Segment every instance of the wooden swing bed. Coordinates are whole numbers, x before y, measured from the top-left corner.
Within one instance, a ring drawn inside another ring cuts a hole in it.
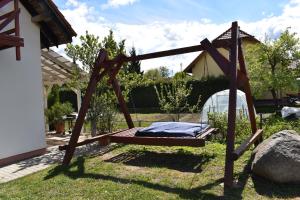
[[[233,22],[231,28],[227,31],[227,35],[224,35],[211,43],[208,39],[204,39],[199,45],[163,51],[129,57],[121,54],[113,59],[109,59],[105,50],[101,49],[95,62],[93,70],[74,128],[68,145],[60,146],[59,150],[66,150],[62,165],[69,165],[74,153],[76,147],[97,141],[108,144],[113,143],[148,145],[169,146],[187,146],[198,147],[205,146],[206,138],[215,132],[215,128],[209,128],[204,132],[195,137],[142,137],[134,135],[141,128],[135,128],[124,99],[121,93],[120,85],[116,77],[124,62],[150,59],[181,54],[206,50],[214,60],[230,81],[229,90],[228,128],[226,138],[226,153],[224,183],[226,187],[233,187],[233,176],[234,162],[253,144],[257,145],[262,139],[262,130],[257,128],[249,81],[245,65],[239,28],[237,22]],[[84,121],[92,95],[95,91],[96,85],[105,75],[109,76],[108,84],[111,84],[117,97],[119,104],[127,123],[128,129],[121,131],[97,136],[78,143],[78,140]],[[245,92],[248,107],[252,133],[238,148],[234,149],[235,133],[236,109],[236,101],[237,87],[242,87]],[[224,48],[228,49],[230,53],[229,60],[219,53],[218,48]],[[237,63],[239,63],[240,69],[237,68]]]

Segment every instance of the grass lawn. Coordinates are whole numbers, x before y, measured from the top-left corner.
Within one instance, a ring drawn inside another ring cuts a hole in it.
[[[284,185],[276,185],[256,177],[252,177],[249,171],[249,159],[251,152],[249,151],[236,162],[235,169],[235,176],[238,181],[238,187],[229,191],[223,196],[222,180],[224,172],[224,167],[225,145],[217,143],[208,143],[206,147],[201,148],[177,147],[150,147],[130,145],[122,146],[116,146],[110,151],[105,154],[91,157],[80,157],[74,160],[69,168],[64,168],[57,166],[11,182],[0,185],[0,199],[121,199],[223,199],[296,199],[300,197],[300,186]]]

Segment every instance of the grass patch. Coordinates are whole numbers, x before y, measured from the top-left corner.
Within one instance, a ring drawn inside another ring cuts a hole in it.
[[[54,166],[51,168],[5,184],[1,184],[0,189],[0,199],[247,199],[296,198],[300,195],[299,186],[276,185],[257,178],[252,178],[249,172],[249,164],[250,150],[235,163],[235,177],[238,181],[239,187],[229,191],[223,196],[222,180],[224,172],[225,145],[217,143],[209,143],[206,147],[201,148],[181,147],[163,147],[151,146],[151,147],[131,145],[121,146],[105,154],[92,157],[81,157],[74,159],[70,167],[66,168],[59,166]]]

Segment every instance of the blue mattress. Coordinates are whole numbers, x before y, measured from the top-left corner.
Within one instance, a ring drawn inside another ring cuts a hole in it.
[[[195,137],[200,134],[204,132],[208,129],[209,125],[207,124],[179,122],[156,122],[154,123],[153,123],[148,127],[141,129],[136,132],[135,136],[158,137]]]

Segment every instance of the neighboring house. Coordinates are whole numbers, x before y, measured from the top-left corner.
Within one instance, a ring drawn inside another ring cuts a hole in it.
[[[45,139],[44,110],[43,90],[41,60],[41,49],[71,42],[73,36],[77,36],[75,32],[51,0],[1,0],[0,5],[0,88],[1,95],[0,100],[0,165],[4,165],[18,160],[44,153],[46,148]],[[24,47],[20,47],[24,44]]]
[[[202,51],[184,70],[184,72],[191,73],[195,78],[200,79],[210,77],[217,77],[223,75],[224,75],[220,68],[218,66],[212,58],[206,51]],[[242,39],[242,46],[244,50],[247,45],[250,45],[260,43],[255,37],[241,30],[240,31],[240,36]],[[231,37],[231,32],[229,28],[228,30],[223,33],[214,40],[217,40],[230,39]],[[224,57],[229,58],[229,51],[224,48],[218,48],[218,50]]]

